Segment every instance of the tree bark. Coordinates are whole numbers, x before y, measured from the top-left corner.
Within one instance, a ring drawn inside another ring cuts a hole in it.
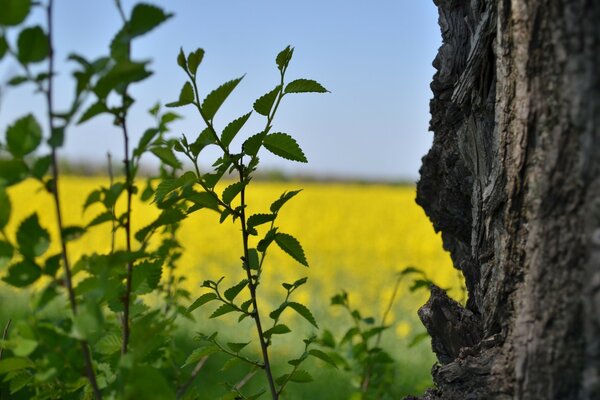
[[[438,7],[443,43],[433,64],[437,70],[432,83],[431,124],[435,142],[422,164],[417,200],[442,236],[445,248],[450,252],[454,266],[464,274],[469,295],[465,309],[447,297],[441,289],[433,288],[430,300],[418,312],[432,339],[432,346],[440,361],[432,369],[435,386],[426,393],[424,399],[600,399],[600,0],[433,0]]]

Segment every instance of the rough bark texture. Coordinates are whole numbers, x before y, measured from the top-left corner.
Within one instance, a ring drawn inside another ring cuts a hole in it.
[[[429,301],[418,313],[432,337],[432,345],[440,363],[432,369],[435,385],[424,397],[430,399],[600,399],[600,0],[433,0],[438,7],[443,43],[433,64],[437,71],[432,83],[431,124],[435,142],[422,164],[417,199],[441,234],[455,266],[464,273],[469,294],[466,310],[446,297],[444,292],[434,287]]]

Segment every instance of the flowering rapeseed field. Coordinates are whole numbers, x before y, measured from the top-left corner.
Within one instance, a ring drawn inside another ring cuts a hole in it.
[[[317,315],[325,316],[339,311],[328,307],[330,297],[341,290],[347,290],[355,307],[359,304],[364,315],[380,316],[392,293],[396,272],[409,265],[414,265],[426,272],[428,277],[442,287],[452,288],[451,293],[460,298],[460,282],[447,254],[442,248],[441,238],[435,233],[423,211],[414,202],[415,190],[413,186],[370,185],[326,183],[287,182],[281,183],[255,182],[250,187],[247,201],[251,212],[266,212],[271,202],[286,190],[304,189],[282,211],[279,222],[282,231],[294,235],[302,243],[311,268],[302,267],[274,245],[267,258],[261,290],[263,301],[278,305],[282,294],[280,283],[293,281],[304,276],[309,276],[309,285],[297,292],[295,300],[309,305]],[[192,215],[180,229],[180,239],[185,249],[176,273],[186,277],[185,286],[195,298],[202,290],[199,285],[206,279],[217,279],[226,275],[226,283],[233,284],[244,276],[240,267],[241,243],[239,226],[228,221],[219,225],[217,214],[207,209]],[[8,232],[14,232],[18,222],[35,211],[39,212],[41,224],[56,238],[53,204],[49,195],[36,182],[28,181],[9,189],[14,211]],[[102,211],[92,206],[83,214],[82,206],[89,192],[103,185],[108,187],[108,178],[67,177],[61,180],[61,192],[66,225],[83,225]],[[396,334],[401,337],[411,335],[415,329],[415,311],[426,298],[426,293],[409,294],[408,283],[401,286],[393,312]],[[70,246],[72,260],[92,251],[102,253],[110,250],[111,236],[109,223],[95,228]],[[158,214],[153,206],[137,201],[133,205],[132,223],[135,230],[149,224]]]

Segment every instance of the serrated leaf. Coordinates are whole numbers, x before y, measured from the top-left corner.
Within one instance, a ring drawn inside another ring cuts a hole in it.
[[[298,240],[292,236],[288,234],[282,233],[277,233],[274,239],[280,248],[301,264],[307,266],[309,266],[305,256],[304,251]]]
[[[45,60],[49,53],[48,37],[43,29],[39,26],[32,27],[23,29],[20,33],[17,40],[17,58],[24,64],[39,62]]]
[[[225,290],[224,295],[227,300],[232,301],[233,301],[238,294],[246,287],[248,283],[248,279],[244,279],[237,284]]]
[[[285,203],[302,191],[301,189],[299,190],[292,191],[288,192],[285,192],[281,195],[279,199],[275,200],[271,205],[270,207],[270,211],[274,213],[277,213]]]
[[[217,295],[216,294],[211,292],[212,293],[206,293],[202,295],[198,298],[187,308],[187,312],[191,312],[207,303],[216,299],[217,299]]]
[[[268,247],[273,241],[275,238],[277,233],[277,229],[275,228],[267,232],[267,233],[263,239],[258,242],[257,246],[257,250],[260,252],[265,252]]]
[[[136,265],[133,269],[132,281],[133,291],[137,294],[145,294],[150,293],[158,287],[162,274],[162,266],[160,262],[150,262],[146,261]]]
[[[88,228],[107,222],[111,221],[113,220],[113,216],[111,212],[110,211],[106,211],[98,215],[89,222],[86,226]]]
[[[87,121],[100,114],[110,112],[104,101],[98,101],[90,106],[85,110],[80,118],[77,123],[80,124]]]
[[[288,66],[291,59],[292,58],[294,49],[289,46],[288,46],[278,54],[276,58],[276,63],[280,71],[287,67]]]
[[[227,204],[230,204],[234,199],[241,191],[244,187],[245,186],[244,182],[235,182],[224,189],[222,196],[222,201]]]
[[[251,136],[242,144],[242,149],[244,153],[250,156],[256,156],[258,152],[263,144],[263,141],[265,136],[262,132]]]
[[[90,206],[93,204],[101,201],[101,194],[102,194],[101,190],[97,189],[89,193],[83,206],[83,211],[84,211]]]
[[[187,171],[182,175],[175,179],[168,178],[161,181],[157,188],[155,192],[155,199],[154,199],[157,203],[161,203],[168,194],[181,187],[196,183],[197,177],[195,173],[191,171]]]
[[[273,133],[266,136],[263,141],[264,147],[272,153],[285,159],[306,163],[308,161],[302,150],[294,139],[290,135],[283,133]]]
[[[30,260],[23,260],[9,267],[8,274],[1,279],[10,285],[21,288],[25,287],[35,282],[41,275],[41,268],[32,261]]]
[[[8,149],[13,156],[17,158],[21,158],[37,149],[41,142],[42,136],[42,131],[40,126],[35,118],[32,114],[29,114],[21,118],[20,118],[7,128],[6,135],[6,142]]]
[[[212,209],[218,211],[218,202],[214,195],[207,192],[195,192],[189,195],[188,195],[186,199],[192,201],[195,205],[188,210],[188,212],[195,211],[203,208],[207,208]]]
[[[203,102],[201,107],[203,115],[209,121],[213,119],[216,113],[227,98],[243,78],[243,75],[242,77],[229,81],[225,83],[207,95],[207,96]]]
[[[236,311],[236,308],[229,304],[223,304],[213,312],[209,318],[215,318],[231,312]]]
[[[200,152],[206,147],[216,143],[216,138],[214,133],[210,127],[206,127],[199,135],[197,139],[190,145],[190,149],[193,155],[197,157]]]
[[[101,99],[106,98],[110,92],[126,85],[143,80],[150,76],[152,73],[146,69],[146,62],[133,62],[126,59],[122,59],[116,64],[103,76],[97,81],[93,91]]]
[[[303,93],[312,92],[323,93],[328,92],[322,85],[317,82],[313,80],[303,79],[297,79],[287,84],[285,89],[285,93]]]
[[[197,71],[198,66],[200,65],[203,59],[205,51],[201,48],[198,48],[196,51],[192,52],[188,55],[187,63],[189,71],[192,75],[195,75]]]
[[[237,353],[238,353],[247,346],[250,342],[237,343],[235,342],[228,342],[227,345],[232,352]]]
[[[313,325],[318,329],[318,325],[313,315],[307,307],[299,303],[295,302],[288,302],[287,306],[293,309],[304,318]]]
[[[253,107],[256,112],[264,116],[269,116],[271,110],[274,104],[281,89],[281,85],[279,85],[255,101]]]
[[[291,332],[290,328],[283,324],[278,324],[264,332],[264,336],[269,339],[272,335],[279,334],[286,334]]]
[[[174,15],[171,13],[166,13],[160,8],[153,5],[143,3],[135,4],[134,10],[133,8],[128,24],[127,33],[133,37],[138,37],[147,33],[166,21]]]
[[[31,6],[31,0],[1,0],[0,5],[2,12],[0,15],[0,25],[9,26],[15,26],[21,24],[25,19],[29,13]]]
[[[27,178],[29,174],[29,170],[26,163],[20,159],[4,159],[0,158],[0,186],[10,186],[20,182]]]
[[[6,190],[3,186],[0,186],[0,229],[3,229],[8,223],[10,218],[11,212],[11,204],[10,199]]]
[[[146,150],[151,141],[158,135],[160,131],[155,128],[148,128],[144,133],[140,139],[136,148],[133,153],[134,156],[138,157],[142,155]]]
[[[253,214],[248,218],[247,223],[248,229],[250,229],[268,222],[274,221],[276,216],[275,214]]]
[[[194,350],[188,357],[182,367],[183,368],[189,365],[198,363],[202,358],[218,352],[221,350],[215,345],[208,345],[210,346],[205,346]]]
[[[302,370],[297,370],[293,372],[289,378],[289,381],[300,383],[304,383],[313,381],[313,379],[311,375],[306,371]]]
[[[252,113],[250,112],[241,117],[236,119],[228,124],[224,129],[221,136],[221,142],[224,146],[228,146],[233,140],[237,134],[247,121]]]
[[[19,250],[24,257],[32,259],[44,254],[48,248],[50,243],[50,236],[47,230],[46,230],[40,226],[37,213],[34,213],[20,223],[16,236]]]
[[[118,352],[121,348],[121,336],[113,333],[109,333],[101,338],[94,346],[94,349],[99,353],[105,355],[110,355]]]
[[[180,168],[181,164],[171,149],[167,147],[155,147],[150,151],[154,154],[164,163],[174,168]]]

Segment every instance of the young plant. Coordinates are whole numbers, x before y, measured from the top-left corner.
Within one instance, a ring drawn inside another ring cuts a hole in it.
[[[264,369],[270,395],[277,400],[289,381],[308,381],[308,373],[297,369],[303,358],[297,360],[291,373],[275,378],[269,350],[273,335],[291,332],[287,326],[278,323],[281,314],[288,309],[294,310],[317,328],[317,324],[312,314],[304,305],[289,300],[292,293],[306,281],[305,277],[291,284],[283,283],[287,293],[284,302],[268,316],[274,321],[270,329],[265,329],[264,314],[261,314],[257,291],[259,287],[268,249],[274,243],[299,263],[308,267],[308,263],[302,247],[295,237],[282,231],[275,223],[284,204],[300,192],[285,192],[279,199],[275,200],[267,212],[248,215],[247,191],[259,163],[259,152],[263,148],[280,157],[297,162],[307,162],[305,155],[296,141],[287,133],[271,132],[276,113],[284,97],[292,94],[311,92],[323,93],[327,90],[314,80],[298,79],[286,83],[286,72],[293,55],[293,48],[287,47],[276,56],[276,64],[281,78],[275,88],[256,100],[253,107],[255,112],[266,119],[264,128],[258,133],[247,138],[237,152],[233,150],[232,143],[251,116],[252,111],[230,122],[219,134],[214,124],[214,118],[221,106],[244,77],[227,82],[211,92],[201,101],[197,72],[205,54],[201,48],[186,55],[181,49],[176,61],[188,78],[181,90],[178,100],[166,105],[170,107],[193,106],[197,111],[205,127],[192,142],[185,135],[171,148],[166,146],[154,152],[165,163],[171,162],[174,167],[180,167],[173,151],[181,153],[190,161],[193,168],[175,179],[165,179],[158,186],[155,195],[155,200],[159,206],[164,203],[189,205],[185,214],[180,213],[181,218],[201,209],[208,209],[217,212],[221,223],[229,218],[240,226],[243,279],[227,289],[222,289],[223,279],[205,281],[203,285],[209,291],[197,299],[187,310],[191,311],[209,302],[221,303],[210,318],[232,313],[239,313],[239,321],[249,317],[254,320],[261,357],[260,361],[252,360],[240,353],[250,342],[230,344],[228,349],[216,340],[216,334],[201,337],[212,344],[201,348],[191,355],[186,364],[202,361],[210,352],[219,351],[246,362],[252,368]],[[201,171],[200,158],[203,150],[209,146],[217,147],[221,154],[208,171]],[[216,186],[226,174],[231,174],[236,179],[219,194]],[[249,297],[238,300],[244,289]],[[259,231],[266,224],[269,228],[260,236]],[[307,340],[307,348],[313,340]]]

